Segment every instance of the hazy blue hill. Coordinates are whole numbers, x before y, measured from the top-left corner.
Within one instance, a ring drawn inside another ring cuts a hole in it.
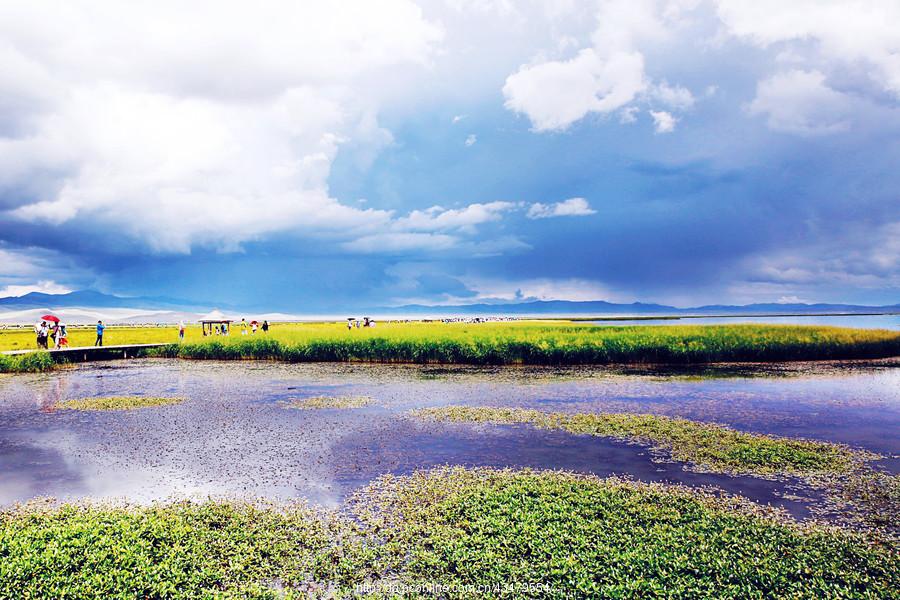
[[[82,290],[63,294],[50,294],[34,292],[18,297],[8,297],[0,298],[0,307],[11,310],[21,310],[39,308],[85,307],[96,308],[151,308],[166,309],[191,308],[198,305],[189,301],[160,297],[122,297],[103,293],[91,290]]]
[[[866,313],[900,312],[900,305],[882,306],[867,306],[843,304],[753,304],[741,306],[727,305],[709,305],[691,308],[677,308],[672,306],[650,303],[619,304],[601,301],[526,300],[518,303],[484,303],[447,306],[436,306],[416,304],[395,307],[357,308],[350,311],[384,315],[435,316],[446,315],[563,315],[580,316],[623,315],[714,315]],[[49,294],[34,292],[18,297],[0,298],[0,308],[7,310],[24,310],[38,308],[61,308],[70,307],[93,308],[125,308],[205,311],[214,306],[231,309],[238,308],[222,302],[198,302],[166,297],[122,297],[89,290],[83,290],[62,294]],[[292,308],[277,307],[285,312],[297,314],[310,313],[306,306]],[[332,307],[334,311],[345,310],[340,307]],[[260,305],[259,310],[272,309]]]

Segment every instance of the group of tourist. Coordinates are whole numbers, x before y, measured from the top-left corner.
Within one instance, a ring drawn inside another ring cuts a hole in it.
[[[36,337],[37,347],[43,349],[49,349],[52,340],[54,349],[62,349],[69,346],[67,327],[65,324],[59,321],[52,321],[42,320],[34,326],[34,330]],[[106,326],[103,324],[102,320],[98,320],[96,327],[96,337],[94,346],[103,346],[103,337]]]
[[[374,319],[370,319],[369,317],[364,317],[363,321],[353,318],[348,318],[347,323],[348,331],[355,327],[357,328],[364,327],[375,327],[376,323]]]
[[[203,336],[212,335],[224,335],[226,336],[230,334],[230,325],[231,321],[223,321],[219,324],[214,325],[213,322],[203,321]],[[261,325],[255,320],[248,323],[243,317],[239,325],[241,331],[241,335],[256,334],[259,330],[264,333],[268,333],[270,326],[267,320],[264,320]],[[179,325],[179,337],[180,341],[184,341],[185,329],[183,320]],[[207,334],[206,324],[209,323],[209,331]]]
[[[68,346],[67,329],[65,324],[58,322],[51,322],[52,325],[43,319],[40,323],[36,324],[34,329],[36,335],[37,347],[48,350],[51,339],[54,345],[54,348],[58,349]]]

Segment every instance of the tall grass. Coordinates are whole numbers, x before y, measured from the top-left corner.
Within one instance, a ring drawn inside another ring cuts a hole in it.
[[[381,326],[373,330],[352,330],[336,325],[316,325],[298,326],[265,336],[214,338],[196,343],[173,344],[154,351],[159,356],[204,359],[271,359],[292,362],[352,362],[455,363],[485,365],[523,364],[536,365],[567,365],[624,363],[684,364],[714,362],[749,362],[881,358],[900,355],[900,332],[829,327],[766,325],[658,326],[605,327],[545,322],[535,323],[463,325],[418,323]]]

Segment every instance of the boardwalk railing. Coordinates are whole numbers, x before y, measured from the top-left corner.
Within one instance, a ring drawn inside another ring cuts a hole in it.
[[[142,350],[168,345],[163,343],[154,343],[150,344],[136,344],[80,347],[46,350],[32,349],[9,351],[2,352],[3,355],[12,356],[19,356],[39,352],[45,352],[57,362],[83,362],[114,359],[131,358],[139,355]]]

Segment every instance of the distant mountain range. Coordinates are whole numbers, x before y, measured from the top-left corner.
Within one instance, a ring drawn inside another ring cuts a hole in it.
[[[204,306],[208,309],[212,304],[202,304],[184,300],[161,297],[123,297],[106,294],[90,290],[83,290],[62,294],[49,294],[37,292],[33,292],[17,297],[6,297],[0,298],[0,308],[8,310],[25,310],[35,308],[52,308],[56,309],[70,307],[168,309],[172,310],[200,308]]]
[[[478,314],[501,315],[569,315],[573,316],[630,315],[685,315],[822,314],[845,313],[854,314],[877,313],[900,313],[900,304],[885,306],[871,306],[844,304],[764,303],[744,305],[709,305],[687,308],[683,308],[651,303],[640,303],[620,304],[603,301],[578,301],[550,300],[500,304],[474,304],[447,306],[409,305],[380,309],[391,314],[423,314],[474,315]]]
[[[900,313],[900,304],[884,306],[870,306],[847,304],[766,303],[743,305],[710,305],[688,308],[683,308],[651,303],[639,303],[622,304],[598,301],[532,300],[515,303],[491,304],[487,303],[438,306],[415,304],[390,307],[369,308],[362,310],[374,316],[441,316],[508,315],[523,316],[530,315],[587,316],[622,315],[744,315],[862,313]],[[55,309],[76,307],[96,309],[111,308],[135,308],[168,311],[206,312],[214,306],[231,309],[235,308],[221,303],[198,302],[166,297],[122,297],[89,290],[60,294],[49,294],[34,292],[22,296],[0,298],[0,310],[12,311],[36,309]],[[298,306],[297,315],[309,312]]]

